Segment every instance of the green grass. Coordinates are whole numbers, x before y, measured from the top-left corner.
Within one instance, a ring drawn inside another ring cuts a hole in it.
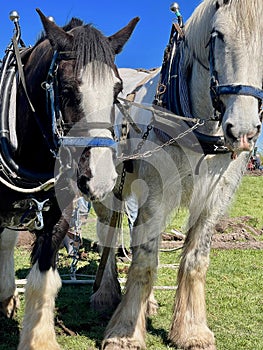
[[[263,208],[262,204],[263,202],[263,176],[244,176],[241,185],[238,190],[235,196],[233,204],[228,214],[232,217],[236,217],[240,216],[245,215],[251,216],[254,220],[254,225],[258,228],[263,228],[263,216],[262,212]]]
[[[239,251],[231,250],[233,251],[212,251],[211,258],[211,265],[208,273],[207,282],[208,317],[209,323],[216,336],[218,346],[218,350],[229,349],[236,349],[259,350],[263,348],[263,331],[262,327],[263,319],[262,288],[263,290],[262,271],[262,251],[250,251],[249,250]]]
[[[206,292],[207,296],[207,316],[209,325],[215,334],[217,345],[217,350],[263,350],[263,305],[262,252],[258,250],[212,250],[210,267],[207,276]],[[66,335],[62,328],[56,325],[57,338],[63,349],[68,350],[94,350],[99,348],[107,322],[104,318],[91,311],[89,307],[89,300],[92,290],[90,286],[64,286],[59,293],[56,304],[56,319],[60,320],[68,329],[75,332],[75,336]],[[173,349],[169,346],[168,335],[172,314],[173,301],[175,292],[156,290],[155,295],[159,303],[158,315],[149,319],[147,323],[147,336],[146,341],[148,350],[156,350]],[[263,228],[263,218],[261,212],[263,177],[244,177],[242,184],[237,194],[232,207],[229,212],[231,216],[251,215],[251,224],[253,224],[258,228]],[[21,309],[14,320],[7,320],[2,317],[0,319],[0,350],[15,350],[17,346],[19,330],[21,326],[24,305],[23,294],[21,300]],[[29,270],[29,252],[17,247],[15,255],[17,278],[24,278]],[[176,282],[176,270],[171,268],[160,268],[156,285],[174,286]],[[88,253],[87,261],[79,263],[80,272],[94,273],[99,257],[94,253]],[[178,264],[180,259],[178,252],[160,253],[160,264]],[[59,262],[60,272],[69,272],[70,263],[62,249]],[[86,229],[85,235],[94,235],[95,225],[95,217],[93,212],[91,223]],[[180,220],[172,223],[171,227],[180,228],[183,224],[185,212],[180,211]]]

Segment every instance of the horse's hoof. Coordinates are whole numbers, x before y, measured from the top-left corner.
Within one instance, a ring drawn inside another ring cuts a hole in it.
[[[209,344],[203,345],[192,345],[188,344],[182,345],[184,344],[178,345],[172,344],[175,345],[176,349],[185,350],[216,350],[216,346],[213,344],[207,345]]]
[[[133,339],[129,338],[108,338],[110,339],[106,339],[103,341],[101,350],[140,350],[145,348],[144,346],[142,347],[139,343],[139,342]]]
[[[178,334],[173,336],[172,337],[170,333],[170,338],[172,345],[175,345],[177,349],[188,350],[216,350],[215,341],[213,333],[208,329],[210,328],[205,327],[205,329],[200,328],[195,330],[197,331],[196,332],[186,337],[182,338],[182,334],[178,335]]]
[[[200,341],[199,339],[198,341],[195,339],[191,339],[185,342],[175,342],[177,343],[172,342],[172,345],[175,345],[176,348],[182,350],[216,350],[216,348],[215,344],[209,344],[206,342]]]
[[[0,303],[0,313],[7,317],[11,319],[15,317],[17,311],[20,305],[19,295],[16,291],[13,296],[11,296],[5,300],[1,302]]]
[[[216,349],[215,345],[209,345],[204,348],[205,347],[198,347],[194,346],[194,347],[187,348],[187,350],[216,350]]]

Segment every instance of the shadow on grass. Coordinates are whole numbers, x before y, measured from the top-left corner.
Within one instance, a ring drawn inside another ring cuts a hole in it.
[[[0,350],[16,350],[18,345],[19,339],[19,325],[18,321],[13,319],[9,319],[4,316],[0,314],[0,326],[1,324],[0,331]]]
[[[168,334],[167,330],[166,330],[162,328],[155,328],[152,323],[152,319],[148,318],[147,321],[147,333],[151,334],[152,335],[161,339],[164,345],[168,346],[169,344],[170,346],[170,341],[168,338]]]
[[[16,314],[14,319],[10,319],[6,317],[2,314],[0,312],[0,350],[16,350],[19,342],[19,331],[20,327],[18,314],[19,310]],[[30,270],[29,268],[22,268],[24,269],[20,269],[16,270],[16,279],[22,279],[26,278]]]
[[[104,332],[111,315],[100,314],[93,310],[91,310],[89,301],[92,294],[92,286],[82,285],[64,285],[60,292],[56,303],[57,309],[57,318],[59,325],[58,333],[71,336],[73,334],[87,337],[95,342],[97,348],[100,348]]]

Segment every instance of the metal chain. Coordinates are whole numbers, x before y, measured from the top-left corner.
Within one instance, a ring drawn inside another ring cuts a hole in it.
[[[124,164],[123,166],[120,182],[118,189],[118,193],[117,191],[116,196],[119,200],[122,200],[122,194],[125,180],[126,174],[126,168]]]
[[[181,133],[177,136],[168,140],[168,141],[162,144],[151,150],[149,150],[143,153],[139,153],[144,144],[147,139],[149,134],[153,127],[153,125],[149,124],[146,131],[142,136],[142,140],[138,145],[136,149],[132,155],[122,156],[118,157],[119,160],[123,161],[127,160],[131,160],[147,158],[151,156],[155,153],[156,153],[165,147],[171,145],[175,143],[180,139],[181,139],[199,127],[203,125],[203,121],[199,121],[190,128]]]
[[[133,153],[133,155],[139,154],[139,152],[142,148],[149,135],[150,131],[153,129],[153,125],[149,124],[147,127],[147,128],[142,137],[142,141],[140,141],[136,149]]]

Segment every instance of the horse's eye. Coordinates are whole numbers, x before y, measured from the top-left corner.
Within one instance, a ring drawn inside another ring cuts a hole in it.
[[[67,86],[63,86],[62,89],[62,94],[65,95],[69,95],[73,93],[73,90],[71,86],[65,85]]]

